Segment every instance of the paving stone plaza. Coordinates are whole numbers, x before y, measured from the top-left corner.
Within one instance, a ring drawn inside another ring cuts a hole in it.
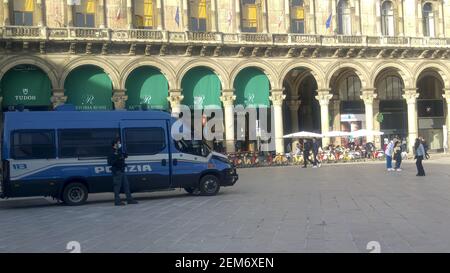
[[[415,166],[412,161],[404,162],[404,172],[385,172],[384,162],[352,164],[325,165],[318,169],[293,167],[239,169],[240,179],[234,187],[222,188],[218,195],[212,197],[190,196],[183,191],[136,194],[139,204],[122,207],[114,207],[112,194],[91,195],[86,206],[72,207],[60,205],[50,199],[41,198],[0,200],[0,252],[67,252],[67,243],[74,241],[79,242],[82,252],[355,252],[368,253],[367,244],[372,241],[380,243],[380,252],[450,252],[450,167],[450,158],[437,155],[424,163],[427,177],[416,177]]]

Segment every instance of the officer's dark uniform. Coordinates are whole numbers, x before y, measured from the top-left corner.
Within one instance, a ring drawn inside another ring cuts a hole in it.
[[[311,148],[311,144],[307,139],[304,143],[303,151],[304,165],[303,167],[305,168],[307,167],[308,161],[312,164],[314,164],[314,162],[310,159],[309,158]]]
[[[125,161],[126,155],[120,151],[113,149],[112,153],[108,156],[108,163],[111,167],[113,178],[113,183],[115,199],[115,205],[121,205],[120,193],[122,186],[127,199],[127,203],[132,204],[137,203],[134,201],[130,192],[129,182],[125,173],[125,168],[126,166]]]

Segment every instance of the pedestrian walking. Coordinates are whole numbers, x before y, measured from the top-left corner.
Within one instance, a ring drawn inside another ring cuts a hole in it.
[[[129,204],[137,204],[138,202],[134,200],[131,194],[130,189],[129,183],[127,177],[125,173],[126,163],[125,165],[125,160],[127,156],[122,150],[120,139],[116,139],[112,141],[112,151],[108,158],[108,165],[111,166],[111,170],[113,178],[113,184],[115,203],[116,206],[122,206],[126,204],[120,200],[120,193],[122,189],[126,195],[128,205]]]
[[[392,168],[392,160],[394,148],[394,144],[396,140],[397,139],[392,139],[387,145],[385,150],[386,162],[387,171],[391,171],[395,170]]]
[[[304,164],[303,168],[307,168],[308,161],[312,164],[314,164],[314,162],[309,158],[311,149],[311,142],[310,144],[309,140],[305,140],[304,143],[303,148],[303,152]]]
[[[394,145],[394,151],[395,169],[397,171],[402,171],[401,167],[402,159],[402,146],[400,141],[396,141]]]
[[[415,175],[418,176],[425,176],[425,173],[422,162],[426,154],[423,143],[422,142],[418,137],[415,142],[414,148],[416,163],[417,171],[419,172]]]
[[[426,159],[426,160],[430,158],[430,155],[428,154],[429,146],[426,140],[422,137],[420,139],[424,149],[425,153],[424,159]]]
[[[316,168],[321,166],[320,162],[318,161],[319,145],[316,139],[317,138],[313,138],[312,143],[313,162],[313,168]]]

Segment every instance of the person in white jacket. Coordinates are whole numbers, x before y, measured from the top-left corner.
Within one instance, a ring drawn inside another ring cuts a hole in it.
[[[391,171],[395,170],[392,168],[392,159],[394,151],[394,144],[396,141],[395,137],[394,139],[390,141],[386,147],[385,153],[386,159],[386,163],[387,171]]]

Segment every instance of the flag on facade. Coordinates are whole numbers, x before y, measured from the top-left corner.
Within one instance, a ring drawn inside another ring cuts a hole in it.
[[[326,22],[326,29],[329,29],[331,26],[332,18],[332,14],[331,12]]]
[[[278,28],[280,28],[283,23],[285,15],[284,16],[284,12],[280,15],[278,23]]]
[[[123,4],[122,0],[121,0],[117,10],[116,18],[118,21],[121,17],[121,12]]]
[[[231,11],[228,11],[227,21],[229,26],[231,26],[232,20],[232,16],[233,18],[232,13]]]
[[[179,27],[180,16],[179,15],[179,8],[178,6],[176,12],[175,17],[175,21]]]

